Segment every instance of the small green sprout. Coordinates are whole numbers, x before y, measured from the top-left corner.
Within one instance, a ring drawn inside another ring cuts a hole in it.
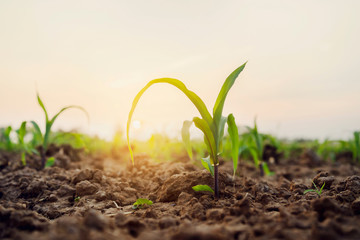
[[[76,202],[79,202],[80,200],[80,196],[78,196],[74,198],[75,203]]]
[[[198,95],[191,91],[179,80],[171,78],[163,78],[152,80],[143,88],[142,88],[133,101],[131,109],[128,116],[127,127],[127,142],[132,162],[134,163],[133,153],[130,142],[129,132],[132,116],[135,109],[140,98],[147,89],[154,84],[159,83],[166,83],[174,86],[184,93],[192,102],[199,112],[202,118],[195,117],[190,121],[185,121],[182,131],[183,140],[186,146],[186,149],[189,154],[190,158],[192,158],[192,154],[189,137],[189,129],[192,123],[204,133],[204,141],[208,149],[209,156],[200,160],[202,164],[214,177],[215,198],[219,198],[219,175],[218,171],[219,163],[219,155],[222,151],[222,141],[224,133],[225,124],[227,123],[233,134],[229,135],[235,143],[239,137],[236,133],[237,129],[233,115],[231,114],[227,117],[222,116],[225,100],[229,91],[240,73],[242,72],[246,65],[246,62],[230,74],[225,81],[217,97],[213,110],[213,115],[211,115],[202,99]],[[237,168],[238,148],[232,148],[234,165],[234,174]]]
[[[303,194],[305,195],[306,193],[311,192],[315,192],[319,195],[317,196],[321,196],[322,191],[325,185],[325,181],[323,184],[321,188],[320,187],[320,191],[314,182],[312,180],[313,186],[314,184],[315,189],[309,189],[305,190]]]
[[[73,105],[62,108],[53,118],[49,119],[49,117],[46,109],[38,93],[37,94],[37,100],[45,115],[45,131],[44,136],[42,133],[39,126],[35,121],[31,121],[34,127],[36,133],[42,140],[42,147],[40,152],[41,160],[41,167],[44,168],[44,167],[53,165],[55,160],[51,158],[47,159],[45,155],[50,141],[50,138],[51,128],[58,116],[64,111],[71,108],[75,108],[79,109],[85,113],[88,119],[89,119],[89,115],[85,109],[79,106]]]
[[[246,140],[239,145],[239,150],[240,154],[246,151],[248,151],[251,155],[254,161],[255,166],[260,168],[260,176],[270,176],[274,175],[274,172],[271,172],[268,167],[267,163],[263,161],[264,137],[266,136],[258,132],[257,123],[256,124],[256,119],[255,117],[254,124],[254,128],[252,128],[248,127],[248,131],[249,131],[244,138]]]
[[[146,205],[151,205],[154,203],[151,200],[143,198],[139,198],[139,200],[138,198],[134,204],[133,204],[132,208],[134,209],[138,209],[144,207]]]
[[[197,186],[193,186],[192,189],[195,191],[207,191],[213,193],[214,193],[214,191],[210,186],[206,185],[195,185]]]

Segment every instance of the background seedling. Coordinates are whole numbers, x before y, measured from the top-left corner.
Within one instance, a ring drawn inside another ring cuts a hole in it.
[[[193,92],[187,89],[185,85],[179,80],[171,78],[163,78],[152,80],[138,93],[133,101],[132,107],[129,113],[127,125],[127,142],[132,161],[134,164],[133,152],[130,144],[129,135],[129,130],[133,113],[140,98],[147,89],[154,84],[159,83],[166,83],[174,86],[183,92],[192,102],[198,110],[202,118],[194,117],[192,121],[183,123],[182,136],[185,136],[184,141],[186,145],[186,149],[190,152],[191,147],[189,147],[190,143],[188,136],[189,134],[189,125],[194,121],[195,126],[201,130],[204,134],[204,141],[206,144],[208,150],[209,156],[202,159],[202,165],[214,176],[215,196],[217,199],[219,196],[218,169],[219,161],[218,157],[222,149],[222,140],[224,133],[225,122],[233,129],[237,128],[232,115],[230,114],[228,118],[222,116],[222,113],[226,97],[230,89],[233,85],[236,79],[247,63],[245,63],[230,74],[225,81],[216,100],[213,110],[213,115],[212,117],[201,98]],[[231,135],[232,138],[238,138],[238,135]],[[233,151],[238,152],[237,148]]]
[[[315,192],[319,195],[317,196],[321,196],[322,191],[325,185],[325,181],[323,184],[321,188],[319,190],[318,188],[314,182],[312,180],[313,186],[314,184],[315,189],[309,189],[305,190],[303,194],[305,194],[309,192]]]
[[[139,198],[139,200],[138,198],[134,204],[133,204],[132,208],[135,209],[141,208],[145,206],[146,205],[151,205],[154,203],[151,200],[143,198]]]
[[[263,161],[264,140],[267,136],[258,132],[257,123],[256,124],[256,119],[255,117],[254,124],[254,128],[248,127],[247,126],[248,131],[247,133],[243,135],[244,142],[242,140],[238,146],[239,151],[239,155],[249,152],[253,159],[254,163],[256,167],[259,167],[261,176],[265,175],[270,176],[274,174],[274,173],[269,170],[267,163]],[[268,137],[270,140],[275,142],[275,138],[272,138]]]
[[[37,95],[37,99],[39,104],[43,110],[43,111],[45,115],[45,132],[43,135],[42,133],[39,126],[35,121],[31,121],[34,127],[36,133],[42,140],[42,145],[40,149],[41,163],[41,167],[43,168],[46,166],[50,166],[54,164],[55,159],[49,158],[47,160],[45,155],[49,144],[50,138],[51,128],[53,125],[58,116],[63,112],[68,109],[75,108],[79,109],[85,113],[88,119],[89,119],[89,117],[87,111],[83,108],[79,106],[73,105],[62,108],[53,118],[49,119],[49,117],[46,109],[38,93]]]

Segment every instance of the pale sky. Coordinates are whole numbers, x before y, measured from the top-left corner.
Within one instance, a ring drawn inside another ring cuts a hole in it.
[[[248,60],[246,68],[232,88],[225,103],[224,114],[234,113],[238,125],[251,125],[256,115],[260,131],[268,132],[280,137],[331,138],[349,138],[354,130],[360,130],[360,5],[360,1],[310,0],[295,1],[285,0],[212,1],[208,0],[156,1],[149,0],[135,1],[25,1],[1,0],[0,8],[0,126],[11,125],[17,129],[23,120],[36,120],[44,127],[43,114],[36,100],[36,85],[51,116],[63,106],[74,104],[83,106],[90,113],[90,125],[82,113],[76,110],[70,110],[58,119],[53,128],[69,130],[75,128],[85,132],[110,137],[117,126],[124,129],[133,98],[146,82],[158,77],[173,77],[181,80],[202,98],[211,111],[217,95],[224,80],[236,68]],[[141,138],[155,131],[179,137],[183,121],[199,115],[191,103],[180,91],[169,85],[154,85],[141,99],[133,119],[141,121],[141,128],[132,132],[132,136]]]

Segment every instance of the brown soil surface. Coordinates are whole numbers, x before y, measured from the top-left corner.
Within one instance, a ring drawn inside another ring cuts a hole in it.
[[[154,240],[161,239],[183,240],[192,239],[297,239],[360,239],[360,168],[348,161],[333,163],[322,162],[309,152],[305,152],[299,159],[286,160],[280,159],[277,165],[270,165],[271,170],[276,174],[270,177],[260,177],[257,169],[249,163],[240,162],[239,171],[240,175],[232,178],[232,162],[223,162],[220,167],[220,200],[215,200],[211,194],[194,192],[191,187],[198,184],[213,185],[213,180],[209,173],[184,160],[184,157],[165,163],[154,163],[145,156],[138,156],[134,167],[130,166],[124,167],[120,164],[103,158],[86,156],[82,153],[66,146],[58,147],[53,146],[50,154],[55,156],[57,161],[55,166],[42,170],[37,170],[39,158],[28,159],[28,167],[21,167],[19,155],[0,152],[0,239],[54,239],[150,239]],[[136,210],[131,209],[137,198],[147,198],[153,200],[155,204]],[[323,193],[319,196],[313,192],[303,194],[304,190],[313,188],[311,180],[319,187],[325,182]]]

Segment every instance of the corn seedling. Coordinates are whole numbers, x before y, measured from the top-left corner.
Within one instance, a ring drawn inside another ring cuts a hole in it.
[[[21,148],[21,161],[24,167],[26,164],[26,153],[30,151],[29,150],[24,140],[26,133],[26,121],[23,121],[19,129],[16,131],[18,138],[19,144]]]
[[[138,93],[133,101],[131,110],[130,110],[127,123],[127,142],[132,161],[134,165],[134,161],[133,152],[130,144],[129,131],[133,113],[140,98],[147,89],[154,84],[159,83],[166,83],[172,85],[180,90],[188,97],[198,110],[202,118],[195,117],[190,121],[185,121],[182,130],[182,136],[185,136],[184,141],[187,147],[186,148],[191,157],[189,134],[189,129],[192,123],[204,133],[204,139],[209,155],[208,157],[202,159],[202,164],[214,177],[215,198],[219,198],[219,194],[218,171],[219,161],[218,157],[222,149],[222,140],[224,133],[224,129],[226,121],[230,129],[237,129],[233,116],[230,113],[229,117],[223,117],[222,113],[226,97],[230,89],[233,85],[236,79],[247,63],[244,64],[231,73],[227,78],[224,83],[216,100],[213,110],[213,117],[210,113],[202,100],[198,95],[191,91],[179,80],[171,78],[163,78],[152,80]],[[233,156],[238,155],[238,148],[233,148],[234,153]],[[234,173],[238,164],[234,164]],[[231,136],[238,138],[237,134]],[[233,160],[237,161],[237,157]]]
[[[153,204],[153,202],[151,200],[143,198],[139,198],[139,200],[138,198],[134,204],[133,204],[132,208],[134,209],[138,209],[144,207],[145,205],[149,205],[149,206]]]
[[[40,149],[41,163],[41,168],[52,166],[54,163],[55,159],[51,157],[51,158],[46,159],[46,153],[50,140],[51,127],[52,127],[55,121],[59,115],[63,112],[68,109],[75,108],[79,109],[85,113],[88,119],[89,119],[88,113],[87,113],[85,109],[79,106],[73,105],[62,108],[57,114],[50,119],[48,115],[47,111],[38,93],[37,96],[37,100],[45,115],[45,132],[43,135],[42,133],[39,126],[35,121],[31,121],[31,122],[34,127],[36,133],[40,138],[41,136],[42,144]]]
[[[239,154],[241,154],[246,151],[248,151],[251,155],[253,159],[254,163],[256,167],[259,167],[261,176],[265,176],[263,175],[270,176],[274,174],[274,173],[269,170],[267,163],[263,161],[263,157],[264,139],[265,135],[259,133],[257,127],[256,118],[254,121],[254,128],[252,128],[248,127],[248,133],[244,135],[245,141],[239,147]]]
[[[13,145],[14,145],[12,141],[11,140],[10,134],[12,130],[12,128],[13,127],[9,126],[5,128],[1,128],[0,136],[1,138],[2,148],[3,148],[8,151],[12,151],[13,149]]]
[[[309,189],[305,190],[303,194],[305,195],[306,193],[311,192],[315,192],[319,195],[317,196],[321,196],[322,191],[325,185],[325,181],[323,184],[321,188],[319,190],[318,188],[314,182],[312,180],[313,186],[314,184],[315,189]]]

